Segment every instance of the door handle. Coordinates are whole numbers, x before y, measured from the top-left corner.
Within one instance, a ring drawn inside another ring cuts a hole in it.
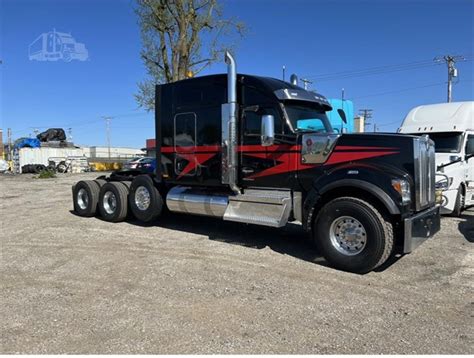
[[[244,167],[243,169],[242,167],[242,173],[245,174],[249,174],[254,173],[254,169],[248,167]]]

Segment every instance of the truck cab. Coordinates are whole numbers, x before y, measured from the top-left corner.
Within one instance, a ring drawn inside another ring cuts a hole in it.
[[[442,192],[442,202],[441,213],[459,216],[464,208],[474,204],[474,101],[425,105],[417,107],[409,112],[398,131],[400,133],[419,135],[426,135],[435,142],[436,162],[437,170],[436,185]]]
[[[157,86],[155,99],[156,143],[156,169],[153,174],[132,176],[122,173],[115,173],[107,178],[77,183],[73,189],[74,208],[79,215],[93,216],[97,209],[105,220],[118,221],[125,219],[128,209],[140,221],[159,220],[164,206],[171,212],[215,217],[227,221],[281,228],[291,222],[302,225],[327,261],[338,269],[360,273],[368,272],[380,266],[394,253],[409,253],[439,230],[439,211],[435,201],[435,176],[434,143],[426,137],[391,134],[342,134],[334,131],[326,114],[332,107],[324,96],[277,79],[237,73],[234,58],[226,53],[227,74],[200,77]]]

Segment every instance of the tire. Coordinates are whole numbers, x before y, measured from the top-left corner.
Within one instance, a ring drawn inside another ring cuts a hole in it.
[[[72,186],[73,196],[74,210],[78,215],[86,217],[90,217],[95,215],[97,208],[100,187],[93,181],[89,180],[87,181],[80,181]]]
[[[464,206],[464,202],[463,187],[460,185],[458,189],[458,190],[454,207],[453,211],[449,214],[449,216],[454,217],[460,217]]]
[[[34,173],[38,174],[42,171],[46,169],[46,166],[41,164],[36,164],[38,165],[34,165]]]
[[[333,200],[326,204],[319,212],[313,224],[313,238],[317,247],[325,259],[334,267],[341,270],[362,274],[371,271],[385,262],[392,253],[394,245],[394,239],[392,225],[389,221],[385,219],[375,207],[363,200],[351,197],[342,197]]]
[[[101,187],[99,195],[99,204],[98,202],[99,211],[103,219],[110,222],[117,222],[122,221],[126,218],[128,210],[128,189],[123,183],[119,182],[108,182]]]
[[[58,173],[66,173],[67,171],[67,166],[65,162],[63,161],[62,161],[57,165],[56,169]]]
[[[163,201],[161,195],[151,179],[148,175],[139,175],[131,182],[130,189],[129,202],[130,208],[134,216],[139,220],[143,222],[149,222],[154,220],[161,215],[163,208]]]
[[[107,183],[107,180],[103,179],[95,179],[94,182],[96,182],[99,187],[100,188]]]

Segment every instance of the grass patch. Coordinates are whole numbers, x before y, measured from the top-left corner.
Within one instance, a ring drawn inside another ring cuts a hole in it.
[[[44,170],[40,171],[37,177],[35,178],[42,179],[57,178],[55,172],[47,169]]]

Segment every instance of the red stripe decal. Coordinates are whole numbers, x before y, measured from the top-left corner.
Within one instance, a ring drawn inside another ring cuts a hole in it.
[[[390,151],[391,150],[395,150],[399,148],[389,147],[384,147],[364,146],[345,146],[337,145],[334,150],[386,150]]]
[[[215,156],[215,153],[198,153],[186,154],[178,153],[178,155],[188,161],[188,163],[181,173],[179,174],[177,178],[179,179],[183,176],[188,174],[192,171],[196,169],[199,165],[201,165],[212,157]]]
[[[328,160],[323,164],[330,165],[339,163],[359,160],[394,154],[399,154],[399,151],[389,151],[385,152],[340,152],[332,153]]]

